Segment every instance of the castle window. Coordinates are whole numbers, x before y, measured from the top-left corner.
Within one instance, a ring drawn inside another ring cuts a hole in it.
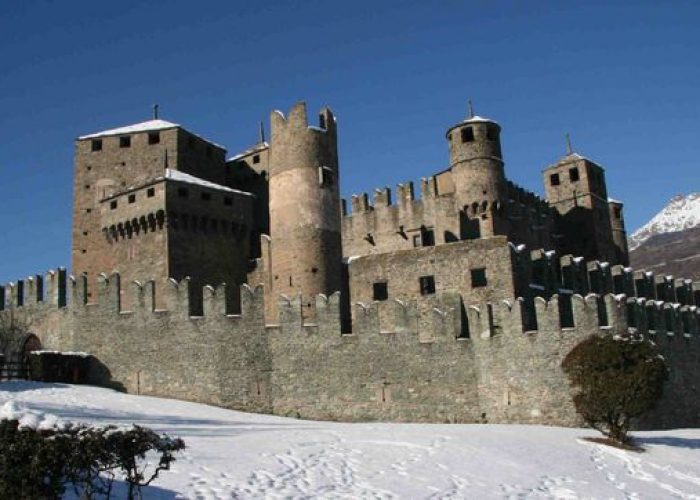
[[[201,200],[204,201],[210,201],[211,199],[211,194],[209,193],[204,192],[202,193],[201,194]]]
[[[486,268],[476,268],[470,270],[471,278],[471,284],[472,288],[484,287],[488,285],[486,274]]]
[[[147,191],[147,197],[154,197],[155,193],[155,189],[153,188],[149,188]]]
[[[90,185],[88,184],[87,184],[83,187],[87,190],[91,189],[90,188]]]
[[[86,211],[86,213],[90,214],[92,210],[91,208],[87,208]]]
[[[498,139],[498,131],[496,127],[491,126],[487,128],[487,140],[492,141],[497,141]]]
[[[373,283],[373,300],[378,301],[384,301],[388,299],[388,284],[385,280],[381,282],[377,282]]]
[[[621,208],[619,207],[614,207],[613,211],[614,213],[615,218],[619,220],[620,218],[621,220]]]
[[[555,173],[550,175],[550,183],[552,186],[556,186],[560,185],[560,181],[559,174]]]
[[[257,164],[260,163],[260,156],[258,155],[254,155],[253,158],[253,164]]]
[[[118,204],[116,200],[110,202],[110,209],[113,210],[117,208]]]
[[[131,204],[135,202],[136,200],[136,195],[134,194],[132,194],[128,196],[128,203]]]
[[[474,132],[472,127],[466,127],[462,129],[461,130],[461,141],[464,143],[469,142],[473,142],[474,140]]]
[[[188,190],[185,188],[178,188],[178,196],[182,198],[187,198],[188,196]]]
[[[324,167],[319,167],[319,185],[322,187],[333,187],[333,182],[334,177],[333,175],[333,171],[328,167],[322,166]]]
[[[102,140],[100,139],[95,139],[91,141],[91,151],[95,152],[97,151],[101,151],[102,149]]]
[[[434,230],[432,229],[422,228],[421,233],[422,246],[435,246]]]
[[[421,295],[429,295],[435,293],[435,283],[434,276],[424,276],[419,278],[420,291]]]
[[[131,145],[131,137],[129,136],[123,136],[119,138],[119,147],[122,148],[129,148]]]
[[[571,182],[575,182],[579,181],[579,173],[578,168],[574,167],[574,168],[569,169],[569,178]]]
[[[152,145],[160,143],[160,136],[159,132],[150,132],[148,135],[148,145]]]
[[[420,234],[416,234],[412,236],[412,239],[413,247],[418,247],[422,246],[421,243],[421,236]]]
[[[230,197],[224,197],[224,205],[227,206],[232,206],[233,204],[233,199]]]

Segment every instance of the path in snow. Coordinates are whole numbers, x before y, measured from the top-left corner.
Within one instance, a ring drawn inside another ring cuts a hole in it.
[[[585,441],[580,438],[597,435],[590,430],[535,426],[390,424],[350,424],[306,421],[231,411],[199,404],[123,394],[95,387],[19,382],[0,383],[0,404],[10,400],[29,408],[58,415],[64,419],[105,424],[137,423],[184,438],[188,447],[175,464],[172,471],[164,474],[148,492],[147,498],[229,499],[234,498],[504,498],[520,499],[533,498],[667,498],[700,499],[700,428],[637,434],[649,451],[640,455]]]

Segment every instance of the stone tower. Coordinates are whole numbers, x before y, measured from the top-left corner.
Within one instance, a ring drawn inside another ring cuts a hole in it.
[[[609,204],[604,170],[601,166],[569,149],[567,155],[543,171],[545,189],[547,200],[559,213],[557,224],[557,232],[560,237],[560,252],[578,255],[591,260],[597,259],[616,264],[626,262],[626,251],[622,254],[617,250],[611,225],[611,208]]]
[[[280,111],[271,113],[271,132],[269,174],[269,204],[271,247],[269,274],[270,292],[269,301],[273,310],[280,295],[292,296],[301,293],[304,298],[304,317],[313,316],[313,299],[316,294],[330,294],[340,289],[342,258],[341,229],[336,121],[329,108],[320,111],[318,127],[308,125],[305,103],[301,102],[293,107],[286,118]]]
[[[474,216],[477,210],[480,214],[480,237],[501,234],[498,222],[493,220],[494,208],[500,205],[506,198],[507,183],[505,178],[500,139],[500,126],[492,120],[474,115],[470,112],[470,117],[448,129],[446,136],[449,144],[450,168],[455,188],[455,195],[458,206]],[[476,207],[469,211],[468,207]]]
[[[613,242],[615,246],[616,258],[616,262],[625,266],[629,265],[629,255],[623,209],[623,203],[617,200],[610,198],[608,201],[610,221],[612,230]]]

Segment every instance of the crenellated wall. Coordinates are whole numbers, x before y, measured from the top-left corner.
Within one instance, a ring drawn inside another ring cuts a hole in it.
[[[92,381],[138,393],[204,402],[239,409],[318,419],[441,422],[504,422],[580,425],[572,405],[569,385],[559,365],[571,348],[589,335],[625,335],[631,328],[654,340],[671,367],[671,377],[659,408],[642,423],[646,428],[700,425],[700,311],[695,303],[683,304],[631,297],[621,294],[568,294],[468,305],[458,293],[440,293],[416,299],[354,303],[352,333],[341,332],[340,294],[315,297],[315,323],[305,325],[305,301],[300,296],[280,298],[277,325],[264,325],[264,290],[244,285],[240,291],[240,314],[229,314],[226,287],[203,288],[203,315],[192,316],[190,281],[170,281],[158,287],[154,282],[122,284],[119,275],[101,276],[89,302],[86,279],[67,278],[63,270],[2,287],[0,316],[13,317],[18,324],[41,339],[44,348],[87,351],[94,356]],[[696,290],[686,282],[652,280],[658,290],[682,295],[697,300]],[[119,303],[122,288],[130,288],[135,299],[129,312]],[[154,307],[160,300],[167,306],[162,310]]]

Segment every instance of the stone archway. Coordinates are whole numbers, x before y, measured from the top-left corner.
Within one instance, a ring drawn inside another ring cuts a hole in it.
[[[42,347],[40,339],[33,333],[27,333],[24,337],[21,343],[21,348],[19,351],[17,359],[17,377],[22,378],[29,379],[29,357],[31,352],[41,350]]]

